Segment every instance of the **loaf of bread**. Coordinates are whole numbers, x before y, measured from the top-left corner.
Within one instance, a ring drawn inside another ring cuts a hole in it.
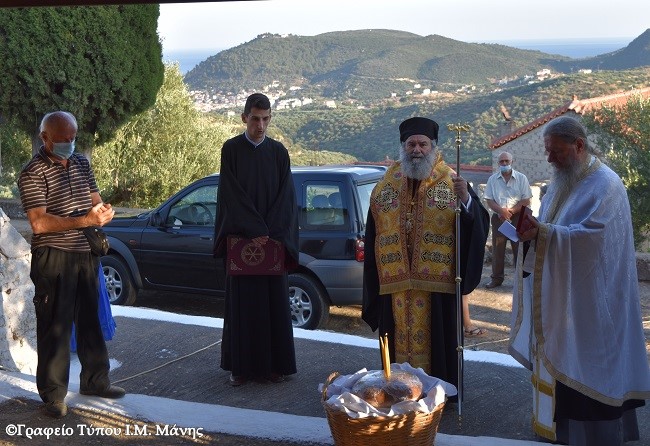
[[[365,375],[356,382],[353,386],[351,392],[371,405],[376,408],[389,408],[394,404],[408,400],[417,400],[421,397],[422,391],[422,383],[418,377],[408,372],[402,371],[393,371],[387,381],[383,371],[373,371]]]

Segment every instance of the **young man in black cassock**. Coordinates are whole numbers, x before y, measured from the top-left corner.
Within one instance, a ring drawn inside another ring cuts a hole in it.
[[[371,194],[365,237],[364,288],[362,318],[374,330],[379,329],[379,335],[388,334],[391,362],[401,363],[405,362],[451,384],[458,385],[457,318],[455,255],[456,237],[456,196],[461,199],[460,228],[460,274],[463,294],[469,294],[480,282],[485,244],[489,227],[488,214],[475,193],[463,178],[446,165],[436,147],[438,139],[438,124],[427,118],[413,117],[400,124],[400,161],[391,166]]]
[[[281,242],[285,250],[286,268],[298,265],[298,238],[297,207],[288,151],[281,143],[266,136],[266,130],[271,118],[271,103],[264,94],[256,93],[247,98],[242,119],[246,126],[246,132],[224,142],[221,155],[220,183],[218,190],[218,213],[215,231],[215,257],[222,259],[226,256],[226,240],[229,235],[243,236],[262,246],[271,239]],[[226,275],[225,309],[221,359],[221,368],[231,372],[230,385],[238,386],[251,379],[262,379],[277,382],[283,381],[285,376],[297,373],[289,304],[288,276],[286,271],[281,275]]]

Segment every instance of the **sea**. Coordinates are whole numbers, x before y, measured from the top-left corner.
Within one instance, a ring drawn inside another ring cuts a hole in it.
[[[591,57],[608,53],[624,48],[635,38],[633,36],[628,38],[592,38],[570,39],[532,40],[520,40],[492,41],[484,43],[496,43],[522,49],[537,50],[545,53],[565,56],[577,59]],[[163,50],[163,60],[169,62],[177,62],[183,75],[211,56],[215,55],[225,49],[211,48],[213,49],[201,49]]]
[[[179,64],[179,68],[182,74],[184,75],[199,64],[207,59],[211,56],[216,55],[224,49],[197,49],[175,50],[170,50],[168,51],[163,49],[163,61],[168,62],[174,62]]]
[[[634,37],[627,38],[587,38],[563,39],[541,40],[516,40],[491,42],[522,49],[535,50],[550,54],[565,56],[577,59],[598,56],[624,48],[631,43]]]

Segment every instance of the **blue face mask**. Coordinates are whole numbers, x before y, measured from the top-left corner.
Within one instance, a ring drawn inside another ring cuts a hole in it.
[[[75,149],[75,142],[74,140],[71,142],[53,143],[53,148],[52,150],[53,154],[62,159],[69,159],[73,153]]]
[[[503,174],[507,174],[511,172],[512,168],[510,165],[504,165],[500,166],[500,172]]]

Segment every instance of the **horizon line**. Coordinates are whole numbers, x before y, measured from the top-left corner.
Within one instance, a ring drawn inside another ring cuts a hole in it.
[[[489,39],[482,41],[459,41],[467,43],[484,44],[507,44],[512,47],[512,43],[525,44],[527,45],[536,44],[591,43],[596,44],[631,42],[639,36],[620,36],[618,37],[573,37],[559,38],[555,37],[551,38],[493,39]],[[229,49],[234,48],[250,41],[228,47],[206,46],[180,47],[166,48],[162,43],[163,52],[190,51],[198,52],[213,51],[223,51]],[[352,31],[359,31],[357,30],[349,30]]]

